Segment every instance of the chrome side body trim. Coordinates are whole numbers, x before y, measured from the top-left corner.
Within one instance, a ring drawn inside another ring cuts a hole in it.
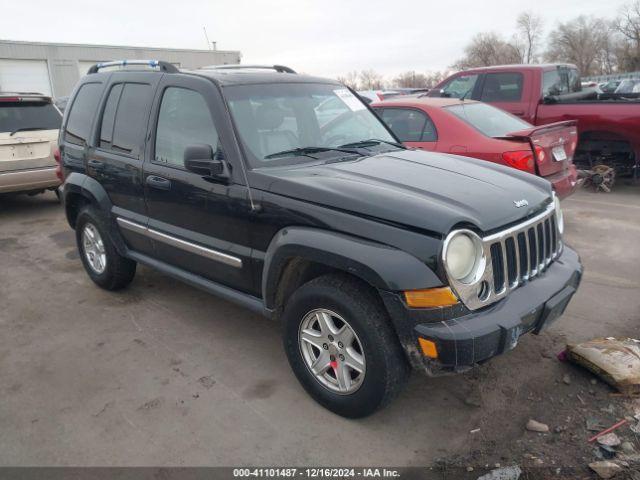
[[[242,260],[239,258],[184,240],[175,237],[158,231],[132,221],[117,216],[117,221],[120,226],[133,232],[147,236],[153,240],[162,242],[188,252],[193,253],[236,268],[242,268]]]

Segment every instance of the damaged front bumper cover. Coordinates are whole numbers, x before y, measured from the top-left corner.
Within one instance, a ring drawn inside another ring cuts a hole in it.
[[[529,332],[537,334],[561,316],[580,283],[583,269],[576,252],[565,246],[561,255],[540,276],[516,289],[503,299],[481,310],[472,312],[460,305],[452,308],[427,311],[408,308],[398,295],[387,292],[383,294],[385,304],[394,322],[402,344],[413,367],[424,371],[431,376],[463,371],[476,364],[513,349],[517,344],[520,336]],[[419,349],[418,342],[419,337],[435,342],[439,358],[435,359],[425,357]]]

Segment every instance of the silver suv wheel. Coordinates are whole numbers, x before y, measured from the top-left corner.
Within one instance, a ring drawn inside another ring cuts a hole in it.
[[[335,393],[346,395],[354,393],[362,384],[366,371],[365,357],[361,342],[352,327],[339,315],[329,310],[323,309],[315,309],[305,315],[300,325],[299,332],[299,344],[303,358],[307,367],[321,385]]]
[[[82,238],[84,254],[88,264],[93,271],[97,274],[102,274],[106,268],[106,254],[103,241],[96,227],[90,223],[85,223],[82,233]]]

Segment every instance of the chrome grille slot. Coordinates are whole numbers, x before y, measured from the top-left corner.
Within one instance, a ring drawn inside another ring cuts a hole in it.
[[[491,246],[491,253],[492,263],[494,274],[494,292],[499,292],[503,291],[505,287],[504,270],[502,247],[500,243],[496,243]]]
[[[479,280],[471,284],[450,280],[451,286],[466,306],[472,310],[488,305],[504,297],[512,290],[524,283],[531,281],[545,270],[560,253],[562,248],[561,235],[558,231],[553,202],[542,213],[520,224],[497,233],[482,238],[483,249],[486,260],[485,272]],[[479,289],[484,281],[489,285],[491,290],[488,296],[482,297]]]
[[[519,232],[517,236],[518,250],[519,257],[520,263],[520,275],[524,280],[528,279],[529,275],[529,256],[527,243],[525,235],[527,235],[523,232]]]
[[[534,228],[529,228],[527,231],[529,247],[529,256],[530,260],[529,267],[529,276],[532,277],[536,275],[537,271],[538,259],[538,255],[536,229]]]
[[[538,270],[541,271],[544,267],[544,260],[546,253],[545,254],[544,234],[543,230],[542,223],[538,223],[536,227],[536,233],[538,248]]]
[[[508,283],[511,288],[519,283],[519,277],[518,279],[519,271],[518,272],[519,262],[515,247],[515,237],[508,237],[505,241],[507,263],[507,267]]]

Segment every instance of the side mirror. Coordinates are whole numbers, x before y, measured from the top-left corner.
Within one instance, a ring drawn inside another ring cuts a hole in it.
[[[220,157],[222,155],[215,155],[211,146],[207,144],[194,144],[186,147],[184,153],[184,162],[185,168],[189,171],[205,177],[217,179],[226,179],[230,178],[229,168],[225,160],[220,158],[215,158],[216,156]]]

